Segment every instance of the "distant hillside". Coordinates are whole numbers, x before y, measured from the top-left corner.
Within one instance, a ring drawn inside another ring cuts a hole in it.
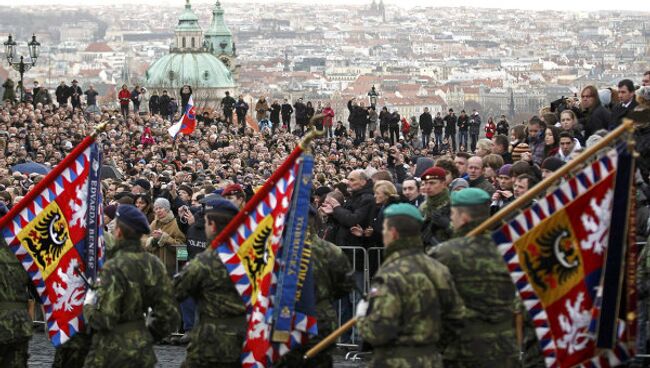
[[[35,13],[31,11],[26,11],[16,8],[0,7],[0,32],[7,32],[14,35],[14,39],[20,42],[28,40],[34,32],[46,32],[50,34],[53,40],[60,41],[60,29],[67,24],[74,24],[80,21],[87,21],[95,23],[98,25],[97,39],[103,39],[107,28],[107,24],[101,20],[85,11],[51,11]]]

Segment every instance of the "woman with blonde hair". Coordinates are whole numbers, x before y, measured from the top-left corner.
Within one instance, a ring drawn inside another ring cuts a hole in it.
[[[357,236],[361,236],[361,234],[366,237],[367,243],[370,247],[379,246],[383,246],[382,231],[384,212],[389,205],[400,202],[400,197],[395,186],[392,182],[385,180],[379,180],[374,183],[373,190],[376,204],[372,219],[369,225],[366,229],[362,229],[360,225],[356,225],[351,228],[352,233]]]

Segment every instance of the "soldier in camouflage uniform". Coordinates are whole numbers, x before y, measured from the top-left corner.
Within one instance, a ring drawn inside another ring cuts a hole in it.
[[[449,345],[443,353],[445,367],[480,368],[502,367],[506,368],[519,366],[515,327],[516,291],[505,264],[488,232],[472,237],[466,237],[467,233],[473,229],[489,216],[489,205],[490,197],[487,192],[477,188],[467,188],[451,194],[451,221],[455,231],[454,238],[434,248],[427,249],[427,253],[447,266],[453,277],[457,288],[466,306],[465,327],[459,331],[460,339]]]
[[[0,367],[27,367],[29,341],[32,335],[32,322],[27,311],[28,289],[33,290],[29,276],[15,256],[5,243],[4,239],[0,238]]]
[[[226,268],[217,253],[208,248],[185,265],[182,271],[174,278],[174,295],[179,302],[191,296],[196,302],[199,315],[197,324],[191,330],[186,359],[182,366],[187,368],[208,367],[212,368],[229,367],[241,367],[240,358],[246,330],[245,305],[229,276]],[[219,196],[212,195],[203,199],[206,239],[209,244],[237,213],[238,209],[233,203]]]
[[[439,368],[443,366],[441,351],[461,327],[464,311],[463,303],[456,290],[450,274],[446,267],[425,255],[420,235],[420,230],[423,219],[418,209],[409,204],[395,204],[386,208],[383,229],[383,238],[385,247],[385,258],[372,283],[368,302],[363,301],[357,306],[358,329],[364,342],[371,344],[374,348],[373,359],[369,367],[410,367]]]
[[[450,213],[450,194],[446,184],[445,178],[446,174],[445,170],[439,167],[431,167],[420,175],[422,190],[426,197],[426,201],[421,205],[420,210],[424,217],[424,221],[422,229],[422,238],[425,247],[435,246],[447,240],[451,237],[451,228],[449,219]]]
[[[165,267],[157,257],[145,252],[140,243],[141,236],[150,232],[149,224],[145,215],[132,205],[119,205],[116,215],[117,221],[114,231],[115,240],[113,257],[104,264],[96,290],[89,290],[84,301],[84,317],[93,332],[91,347],[85,362],[86,367],[132,367],[143,368],[154,367],[156,360],[153,348],[154,341],[161,339],[171,333],[179,324],[179,313],[172,295],[172,286]]]
[[[325,337],[334,331],[337,327],[337,315],[334,306],[337,300],[349,294],[354,286],[354,281],[351,276],[352,268],[346,255],[336,245],[316,237],[314,218],[316,214],[316,209],[310,208],[310,222],[305,242],[311,244],[311,265],[316,297],[316,314],[318,326],[318,336],[311,339],[307,345],[299,349],[293,350],[285,355],[276,367],[295,367],[324,368],[333,366],[331,351],[333,347],[320,353],[306,362],[302,360],[303,355]]]

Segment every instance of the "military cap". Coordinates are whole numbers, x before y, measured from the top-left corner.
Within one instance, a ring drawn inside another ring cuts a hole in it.
[[[239,184],[231,184],[227,186],[226,186],[223,191],[222,196],[226,196],[238,194],[243,194],[244,192],[243,187]]]
[[[434,166],[435,167],[431,167],[426,170],[421,174],[420,179],[423,181],[435,179],[444,181],[446,178],[446,173],[444,169],[443,168]]]
[[[200,202],[204,207],[204,213],[215,212],[223,212],[234,215],[238,213],[239,209],[230,201],[226,199],[219,195],[212,194],[203,198]]]
[[[477,188],[466,188],[458,191],[452,192],[451,197],[451,206],[457,207],[468,206],[483,205],[490,201],[490,195],[485,191],[481,189]]]
[[[117,207],[115,216],[118,221],[126,225],[138,233],[143,234],[149,234],[150,230],[149,223],[147,218],[138,208],[133,205],[127,204],[122,204]]]
[[[414,206],[410,204],[406,203],[400,203],[396,204],[393,204],[387,207],[384,212],[384,218],[388,218],[396,216],[407,216],[413,218],[419,222],[423,222],[424,220],[419,210]]]

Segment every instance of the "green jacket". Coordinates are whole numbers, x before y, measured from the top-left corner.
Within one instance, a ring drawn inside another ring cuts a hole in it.
[[[442,192],[432,197],[427,197],[427,200],[419,207],[424,218],[424,222],[422,228],[422,238],[425,247],[431,246],[435,246],[451,238],[452,231],[450,221],[451,203],[449,190],[445,188]]]
[[[456,287],[466,305],[465,326],[459,331],[460,339],[447,347],[443,354],[446,365],[457,367],[513,367],[517,362],[518,349],[516,344],[514,318],[517,301],[516,291],[504,262],[488,232],[471,238],[464,235],[478,224],[470,223],[459,229],[456,233],[457,237],[434,248],[429,248],[426,253],[447,266],[453,277]]]
[[[367,315],[358,320],[358,329],[364,341],[371,344],[375,350],[371,367],[443,367],[440,353],[449,340],[454,340],[454,336],[462,324],[464,307],[446,266],[424,255],[422,243],[419,236],[397,240],[386,247],[384,261],[373,280],[369,296],[369,309]]]
[[[104,264],[97,287],[97,305],[84,305],[84,316],[93,333],[91,348],[84,366],[95,367],[154,367],[156,360],[153,348],[153,341],[166,336],[176,329],[180,321],[178,309],[172,295],[172,285],[164,266],[158,258],[144,251],[139,240],[117,240],[114,245],[112,258]],[[144,315],[147,311],[151,308],[145,324]]]
[[[189,367],[200,366],[217,366],[221,364],[235,364],[239,362],[246,329],[245,312],[245,305],[229,276],[226,268],[219,257],[212,249],[208,248],[186,264],[180,273],[174,278],[174,294],[177,301],[182,301],[189,297],[193,297],[197,304],[199,320],[190,333],[190,343],[187,349],[186,361],[183,366]]]
[[[28,294],[27,290],[32,287],[31,281],[27,273],[11,250],[6,246],[4,240],[0,242],[0,344],[9,344],[16,343],[30,339],[32,335],[32,321],[28,314],[27,309]]]

